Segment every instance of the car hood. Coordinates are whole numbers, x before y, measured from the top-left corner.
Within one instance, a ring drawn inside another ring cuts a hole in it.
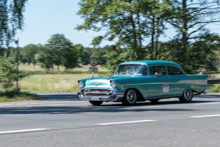
[[[108,77],[100,77],[96,78],[92,78],[87,80],[85,84],[87,88],[88,87],[110,87],[110,80],[112,80]]]
[[[129,81],[129,79],[134,79],[134,77],[132,76],[116,76],[114,77],[99,77],[88,79],[86,79],[85,87],[110,87],[110,81],[116,81],[116,83],[122,80]]]

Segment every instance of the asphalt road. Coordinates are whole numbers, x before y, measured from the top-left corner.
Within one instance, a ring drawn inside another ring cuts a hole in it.
[[[33,147],[68,146],[80,147],[97,146],[108,146],[135,147],[133,146],[168,147],[174,146],[181,147],[193,147],[197,146],[202,147],[220,147],[220,94],[212,94],[195,96],[191,103],[180,103],[178,99],[165,99],[160,101],[156,104],[151,104],[149,101],[141,102],[134,106],[124,106],[120,103],[105,103],[100,106],[91,106],[88,102],[80,101],[77,95],[72,93],[37,93],[40,95],[49,99],[45,100],[19,102],[0,103],[0,147],[14,146],[23,147],[29,146]]]

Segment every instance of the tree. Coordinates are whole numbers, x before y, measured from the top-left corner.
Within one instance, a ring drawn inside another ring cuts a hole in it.
[[[79,54],[77,49],[75,47],[71,46],[64,49],[66,50],[63,51],[62,58],[62,64],[65,68],[66,69],[71,69],[75,67],[79,66],[78,63],[78,54]]]
[[[36,64],[35,55],[36,54],[39,52],[42,45],[38,45],[31,44],[24,46],[21,50],[22,59],[27,61],[28,63],[29,66],[32,62],[34,65]]]
[[[83,64],[81,65],[85,65],[89,64],[89,59],[91,54],[89,54],[88,50],[85,48],[80,44],[77,44],[73,46],[77,49],[77,50],[79,54],[78,57],[78,63]]]
[[[192,0],[165,0],[170,6],[164,14],[166,16],[164,20],[173,26],[178,31],[177,38],[180,38],[181,43],[181,47],[177,50],[180,50],[178,56],[180,62],[183,66],[187,64],[185,63],[190,59],[187,53],[189,52],[190,46],[190,41],[195,38],[202,37],[199,33],[200,31],[204,30],[205,26],[211,23],[219,22],[220,21],[219,17],[218,17],[220,13],[219,0],[209,0],[211,1],[203,0],[198,1]]]
[[[156,0],[149,1],[147,0],[108,0],[104,1],[98,0],[81,0],[80,4],[81,8],[78,14],[84,18],[85,22],[77,27],[78,30],[92,30],[97,31],[104,30],[106,31],[105,35],[101,36],[97,36],[91,43],[95,46],[101,43],[102,40],[106,38],[110,41],[116,39],[118,48],[127,50],[127,49],[131,50],[131,59],[135,60],[140,59],[144,59],[145,57],[146,48],[144,47],[143,42],[150,36],[152,36],[152,49],[154,48],[154,41],[155,41],[154,37],[157,36],[159,37],[159,33],[162,31],[157,31],[157,35],[154,30],[155,30],[157,26],[161,25],[162,21],[158,20],[161,14],[156,12],[158,12],[161,4]],[[155,26],[149,26],[149,18],[157,21],[151,23]],[[155,18],[150,18],[149,15],[153,15]],[[152,50],[152,55],[155,52]]]
[[[41,47],[41,51],[39,53],[35,54],[34,60],[35,59],[39,64],[40,62],[40,64],[42,68],[46,68],[47,70],[51,70],[49,69],[53,68],[54,62],[52,52],[52,50],[46,47]]]
[[[2,57],[0,57],[0,83],[2,84],[3,88],[9,88],[13,86],[13,82],[16,81],[17,76],[17,72],[16,67],[12,64],[6,59]],[[28,76],[29,75],[28,73],[24,71],[20,71],[18,76],[19,76],[20,81],[23,78]]]
[[[26,0],[1,0],[0,3],[0,41],[0,47],[5,44],[7,47],[12,40],[16,33],[16,30],[21,30],[23,26],[23,14],[25,6],[25,3],[28,1]]]
[[[45,67],[47,68],[51,68],[54,64],[57,65],[57,69],[59,70],[60,65],[64,65],[66,69],[71,68],[78,66],[78,50],[74,48],[73,43],[69,40],[62,34],[55,34],[51,36],[52,37],[48,40],[48,44],[45,45],[45,47],[44,51],[37,56],[39,62],[43,63],[43,65],[49,65]],[[43,55],[44,54],[46,55]],[[49,59],[46,59],[47,58]]]
[[[206,70],[208,71],[213,70],[217,70],[215,64],[213,63],[217,63],[218,57],[216,53],[220,50],[220,36],[216,34],[207,33],[199,36],[195,41],[188,44],[187,55],[187,60],[188,58],[186,65],[183,65],[182,67],[186,73],[190,74],[193,73],[198,73],[202,70]],[[173,39],[173,40],[166,42],[160,42],[159,45],[159,52],[158,57],[163,60],[168,60],[173,61],[179,63],[179,55],[181,51],[182,50],[177,50],[181,45],[181,40],[177,39]]]

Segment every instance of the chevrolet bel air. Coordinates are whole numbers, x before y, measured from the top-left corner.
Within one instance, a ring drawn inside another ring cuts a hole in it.
[[[78,93],[79,99],[89,101],[93,105],[100,105],[104,102],[121,102],[125,105],[135,105],[137,101],[143,101],[148,100],[155,104],[159,99],[168,98],[173,98],[177,97],[182,102],[190,102],[192,99],[194,94],[201,94],[209,92],[210,87],[208,86],[207,81],[208,75],[189,75],[184,72],[180,65],[176,63],[168,61],[146,60],[147,61],[134,61],[124,62],[119,65],[113,77],[102,77],[82,79],[78,81],[80,89]]]

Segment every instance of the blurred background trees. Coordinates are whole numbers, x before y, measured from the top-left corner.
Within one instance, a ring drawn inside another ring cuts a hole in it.
[[[94,47],[85,47],[80,44],[74,44],[62,34],[54,34],[49,38],[47,43],[43,45],[39,44],[30,44],[20,48],[19,62],[25,64],[39,64],[43,68],[50,70],[56,66],[58,71],[62,65],[66,70],[89,64],[89,58],[94,57],[99,58],[99,64],[104,65],[109,69],[115,70],[118,64],[125,61],[136,60],[167,60],[179,63],[187,73],[197,73],[201,70],[217,70],[215,65],[220,57],[220,35],[209,31],[206,26],[211,23],[215,23],[220,21],[220,11],[219,0],[130,0],[82,0],[79,4],[80,8],[78,14],[84,19],[84,23],[80,24],[76,29],[81,30],[105,31],[104,35],[95,37],[91,42]],[[1,25],[0,38],[0,58],[7,58],[8,62],[15,64],[16,60],[16,48],[7,46],[13,41],[17,30],[21,30],[23,25],[23,15],[25,0],[17,0],[13,1],[5,0],[0,1],[0,10],[1,16],[0,21]],[[160,37],[167,35],[168,26],[176,30],[175,36],[165,41]],[[115,44],[102,47],[99,46],[102,40],[110,40]]]
[[[78,13],[84,20],[84,23],[79,25],[76,29],[81,30],[105,31],[106,32],[103,36],[98,36],[91,42],[95,46],[99,45],[104,38],[110,41],[115,41],[115,45],[107,50],[107,54],[106,57],[112,60],[107,60],[107,65],[116,66],[119,62],[133,60],[170,60],[179,63],[187,73],[197,72],[202,69],[209,70],[216,70],[216,66],[212,66],[218,57],[214,53],[220,49],[215,45],[218,41],[219,35],[210,33],[206,26],[211,23],[220,22],[219,14],[220,14],[219,0],[152,0],[108,0],[102,1],[98,0],[82,0],[79,4],[81,8]],[[168,25],[172,26],[177,32],[173,39],[166,42],[159,40],[161,35],[165,34]],[[211,40],[215,38],[215,41]]]

